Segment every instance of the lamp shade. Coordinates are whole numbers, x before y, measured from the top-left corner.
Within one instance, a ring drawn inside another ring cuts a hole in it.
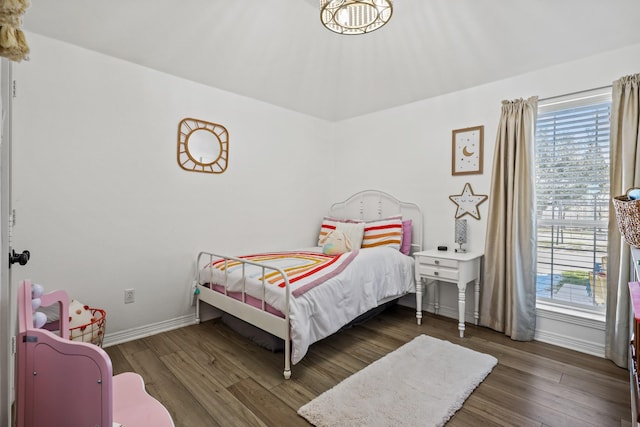
[[[455,242],[461,245],[467,242],[467,219],[456,219],[455,222]]]
[[[368,33],[381,27],[387,23],[391,17],[393,12],[393,0],[320,0],[320,17],[322,22],[325,27],[334,32],[341,34],[351,35]]]

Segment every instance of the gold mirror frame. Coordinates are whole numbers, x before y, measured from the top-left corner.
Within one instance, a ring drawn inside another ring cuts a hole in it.
[[[182,169],[189,171],[218,174],[222,173],[226,170],[228,163],[228,155],[229,141],[227,129],[223,126],[218,124],[192,118],[185,118],[179,122],[177,160]],[[214,147],[210,153],[202,153],[202,140],[211,137],[212,147]],[[189,144],[192,137],[191,143],[195,146],[190,149]],[[196,142],[199,147],[198,153],[196,153]]]

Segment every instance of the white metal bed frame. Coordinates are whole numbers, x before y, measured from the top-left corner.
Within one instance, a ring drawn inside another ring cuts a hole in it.
[[[284,378],[288,380],[291,376],[291,353],[289,312],[290,296],[290,288],[287,276],[280,268],[270,266],[264,263],[259,263],[232,256],[203,251],[198,254],[196,267],[197,271],[196,285],[199,300],[236,317],[284,340]],[[200,284],[200,275],[204,266],[212,264],[214,260],[224,259],[226,265],[229,260],[236,261],[242,264],[243,278],[245,264],[254,265],[262,268],[262,276],[265,277],[265,270],[277,271],[284,279],[285,285],[285,308],[282,312],[283,318],[266,311],[264,278],[262,282],[262,289],[261,308],[254,307],[246,303],[245,283],[243,284],[241,301],[229,296],[227,289],[227,279],[225,275],[224,293],[216,291]],[[389,194],[375,190],[366,190],[355,194],[344,201],[333,204],[330,208],[328,215],[335,218],[346,219],[358,219],[366,221],[386,218],[396,215],[402,215],[403,220],[412,219],[412,232],[411,253],[422,250],[423,232],[423,218],[421,210],[417,204],[400,201]],[[200,322],[199,303],[196,303],[196,322]],[[380,301],[381,304],[387,301]]]

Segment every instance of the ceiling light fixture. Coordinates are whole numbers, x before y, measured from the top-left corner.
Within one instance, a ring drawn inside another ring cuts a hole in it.
[[[375,30],[385,25],[391,18],[393,11],[393,0],[320,0],[320,17],[323,24],[327,29],[340,34],[364,34]]]

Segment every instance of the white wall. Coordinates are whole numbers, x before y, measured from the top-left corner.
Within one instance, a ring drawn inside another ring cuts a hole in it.
[[[507,79],[407,105],[401,107],[340,122],[335,129],[340,154],[337,158],[336,187],[346,189],[346,193],[364,187],[381,188],[403,199],[418,203],[424,209],[425,229],[425,248],[432,248],[443,244],[453,247],[455,205],[447,196],[461,193],[465,183],[470,183],[475,194],[489,194],[490,183],[496,135],[502,100],[539,96],[541,99],[609,85],[621,76],[640,72],[640,44],[622,49]],[[451,130],[479,125],[485,126],[484,151],[484,171],[483,175],[451,176]],[[484,249],[488,200],[480,205],[481,221],[466,215],[470,232],[468,248],[476,252]],[[454,315],[457,311],[456,286],[441,286],[440,296],[441,314]],[[541,335],[548,337],[559,335],[554,329],[557,323],[545,317],[538,325],[549,329]],[[594,334],[580,335],[584,341],[597,341],[600,346],[604,343],[604,332],[600,330]],[[467,319],[472,318],[473,295],[467,287]],[[431,302],[429,293],[424,301],[429,309]],[[566,336],[573,333],[565,329],[560,334]],[[592,343],[580,348],[592,350]]]
[[[29,34],[32,60],[14,65],[18,97],[14,100],[13,195],[17,221],[12,242],[18,250],[29,249],[33,257],[27,266],[13,269],[13,283],[28,277],[50,290],[62,288],[82,303],[106,309],[108,334],[193,314],[190,292],[196,254],[202,250],[242,253],[247,251],[312,245],[322,216],[327,211],[328,187],[326,180],[326,122],[247,98],[201,85],[34,34]],[[183,171],[176,161],[178,123],[187,116],[223,124],[230,134],[229,166],[221,176]],[[136,288],[136,303],[124,305],[123,295],[125,288]]]
[[[640,44],[631,47],[481,86],[425,100],[400,107],[340,122],[336,127],[336,143],[341,153],[336,158],[336,187],[348,192],[364,187],[383,188],[403,199],[416,202],[423,208],[425,215],[425,247],[433,247],[443,243],[453,248],[455,205],[447,196],[461,193],[465,183],[470,183],[475,194],[488,194],[490,183],[495,141],[502,100],[537,96],[544,98],[608,85],[620,76],[640,71]],[[480,175],[451,176],[451,130],[479,125],[485,126],[484,151],[484,173]],[[470,232],[468,248],[472,250],[483,250],[489,200],[480,205],[481,221],[466,215]]]

